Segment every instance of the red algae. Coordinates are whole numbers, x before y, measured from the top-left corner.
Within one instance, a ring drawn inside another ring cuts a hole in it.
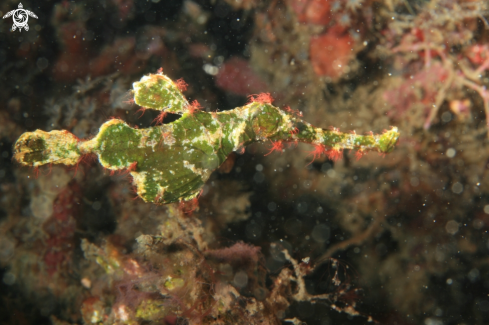
[[[350,35],[341,31],[342,28],[331,28],[327,33],[317,36],[312,37],[309,45],[311,61],[314,71],[319,76],[330,77],[333,81],[338,79],[348,70],[347,67],[350,60],[354,58],[353,47],[354,42]]]
[[[268,89],[267,85],[252,69],[248,61],[237,57],[233,57],[226,61],[222,66],[216,77],[216,85],[222,89],[236,94],[245,96],[251,93],[256,93]]]
[[[309,1],[293,0],[290,5],[297,15],[299,22],[312,24],[323,25],[328,25],[332,19],[331,10],[331,6],[329,1],[321,0],[313,0]]]

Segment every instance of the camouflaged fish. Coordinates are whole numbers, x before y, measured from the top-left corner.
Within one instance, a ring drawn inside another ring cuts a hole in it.
[[[57,131],[45,132],[40,130],[24,133],[16,142],[14,148],[14,159],[23,165],[35,167],[47,164],[77,165],[85,155],[95,154],[104,168],[113,171],[126,171],[131,174],[139,196],[145,201],[160,204],[191,200],[197,197],[211,173],[223,163],[231,152],[241,150],[250,143],[270,141],[272,145],[271,151],[282,151],[284,143],[294,143],[301,142],[313,145],[313,159],[324,154],[333,160],[340,157],[343,149],[355,149],[360,154],[370,150],[385,153],[392,151],[399,138],[398,128],[393,127],[379,135],[361,135],[340,132],[336,129],[327,130],[314,127],[300,118],[300,114],[289,109],[279,109],[271,104],[272,100],[269,94],[250,96],[250,104],[223,112],[207,112],[200,110],[197,102],[189,103],[182,93],[182,82],[175,82],[161,73],[144,76],[140,81],[133,84],[134,102],[142,107],[162,111],[157,120],[161,123],[166,113],[181,114],[180,118],[174,122],[141,129],[131,127],[123,121],[118,119],[109,120],[101,126],[98,134],[92,140],[81,140],[67,131]]]

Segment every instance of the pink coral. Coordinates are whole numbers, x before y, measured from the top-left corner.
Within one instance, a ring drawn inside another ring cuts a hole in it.
[[[232,265],[254,265],[259,262],[260,256],[260,252],[261,248],[240,242],[238,242],[230,247],[224,248],[222,249],[210,250],[205,253],[208,257],[216,259],[220,262],[224,262],[228,263]]]
[[[293,0],[290,5],[297,15],[299,21],[305,23],[315,24],[320,25],[328,25],[330,22],[332,17],[331,16],[330,1],[322,0],[312,0],[306,1],[302,0]]]
[[[253,71],[248,61],[237,57],[232,57],[224,63],[216,77],[216,85],[220,88],[226,91],[232,92],[236,94],[245,96],[251,93],[256,93],[265,91],[268,88],[266,83]]]
[[[420,71],[404,82],[400,86],[384,92],[384,99],[395,109],[388,113],[393,117],[401,118],[408,111],[414,103],[421,103],[426,109],[426,116],[428,113],[429,109],[435,102],[436,96],[441,84],[448,77],[448,71],[442,66],[440,62],[436,62],[430,67]],[[422,92],[418,91],[421,86]]]

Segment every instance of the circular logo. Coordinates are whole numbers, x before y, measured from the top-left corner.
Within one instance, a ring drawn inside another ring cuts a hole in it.
[[[12,32],[19,28],[19,31],[22,31],[23,27],[27,32],[29,30],[28,21],[29,16],[30,16],[37,19],[38,17],[32,12],[28,10],[23,9],[23,5],[19,2],[18,9],[10,11],[2,17],[4,19],[9,17],[12,16],[13,21]]]
[[[21,9],[17,9],[14,14],[13,17],[13,21],[16,26],[20,28],[24,27],[27,24],[28,20],[28,16],[25,10]]]

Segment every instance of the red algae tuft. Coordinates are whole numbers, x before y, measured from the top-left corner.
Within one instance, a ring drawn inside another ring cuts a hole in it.
[[[315,73],[319,76],[329,77],[334,81],[341,77],[348,69],[347,67],[350,60],[354,58],[354,54],[352,50],[354,42],[349,34],[342,33],[336,28],[332,28],[325,34],[312,37],[310,43],[310,51],[311,63]]]

